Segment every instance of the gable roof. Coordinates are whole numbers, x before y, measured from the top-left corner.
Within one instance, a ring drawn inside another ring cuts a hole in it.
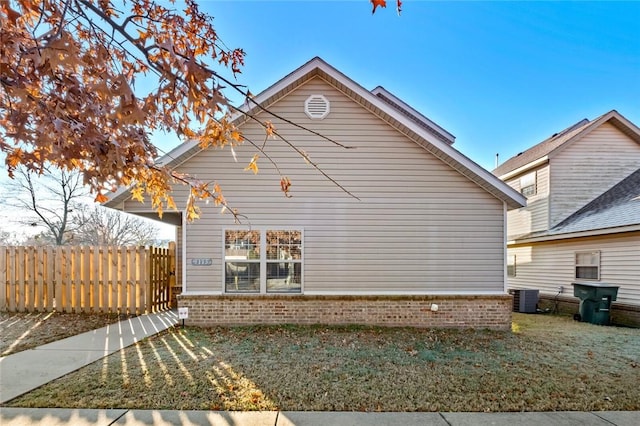
[[[585,234],[600,235],[627,230],[640,230],[640,168],[617,184],[568,217],[548,231],[541,231],[519,236],[514,239],[516,243],[552,240],[563,238],[568,238],[568,235],[581,236]]]
[[[556,234],[561,233],[586,231],[590,230],[631,225],[640,225],[640,168],[633,173],[554,227],[550,232]]]
[[[526,198],[486,170],[452,147],[453,136],[382,88],[378,88],[370,92],[320,58],[315,57],[274,84],[253,98],[251,104],[244,103],[232,117],[235,124],[239,125],[248,120],[245,113],[254,114],[259,111],[256,103],[266,108],[309,80],[318,77],[332,85],[359,104],[392,126],[435,156],[500,200],[506,203],[509,208],[519,208],[526,205]],[[178,146],[158,160],[158,164],[176,167],[201,151],[197,141],[188,141]],[[127,188],[120,188],[104,205],[113,208],[128,199],[130,195]]]
[[[493,170],[494,174],[502,179],[506,179],[513,175],[518,174],[527,170],[529,165],[534,166],[536,161],[552,155],[569,144],[574,142],[592,131],[601,125],[608,122],[640,144],[640,129],[614,109],[591,121],[584,119],[565,129],[553,135],[541,142],[509,159]]]

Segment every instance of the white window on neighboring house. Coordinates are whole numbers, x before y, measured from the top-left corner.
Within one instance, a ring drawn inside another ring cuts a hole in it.
[[[537,194],[537,190],[536,179],[536,173],[535,171],[520,177],[520,191],[525,197],[529,197]]]
[[[575,279],[596,280],[600,279],[600,251],[590,251],[588,252],[576,252],[575,257]]]
[[[303,235],[302,230],[274,229],[264,229],[260,230],[224,230],[225,245],[224,252],[224,272],[225,292],[230,293],[301,293],[302,287],[303,244]]]
[[[510,277],[516,277],[516,255],[509,255],[507,259],[507,276]]]

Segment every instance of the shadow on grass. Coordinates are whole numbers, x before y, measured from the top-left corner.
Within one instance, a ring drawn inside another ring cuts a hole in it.
[[[400,328],[301,326],[267,326],[201,329],[197,328],[173,329],[146,340],[12,401],[11,406],[96,408],[206,410],[283,411],[555,411],[640,410],[640,367],[640,330],[593,327],[546,318],[536,325],[536,318],[515,317],[520,324],[518,333],[477,330],[437,330]]]

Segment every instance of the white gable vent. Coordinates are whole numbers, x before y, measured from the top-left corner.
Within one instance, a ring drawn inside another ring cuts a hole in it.
[[[319,95],[315,94],[308,97],[305,102],[305,112],[308,117],[312,119],[323,119],[329,114],[330,110],[330,104],[328,100],[323,95]]]

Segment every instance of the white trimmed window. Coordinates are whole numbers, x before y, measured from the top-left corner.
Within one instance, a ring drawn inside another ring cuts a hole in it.
[[[596,280],[600,279],[600,251],[592,251],[590,252],[576,252],[575,257],[575,279]]]
[[[525,197],[529,197],[537,194],[537,190],[536,179],[536,173],[535,171],[526,175],[525,175],[520,178],[520,191]]]
[[[516,275],[516,255],[509,255],[507,259],[507,276],[510,277],[515,277]]]
[[[260,230],[224,230],[224,274],[225,292],[230,293],[302,293],[303,239],[302,230],[272,229]]]

